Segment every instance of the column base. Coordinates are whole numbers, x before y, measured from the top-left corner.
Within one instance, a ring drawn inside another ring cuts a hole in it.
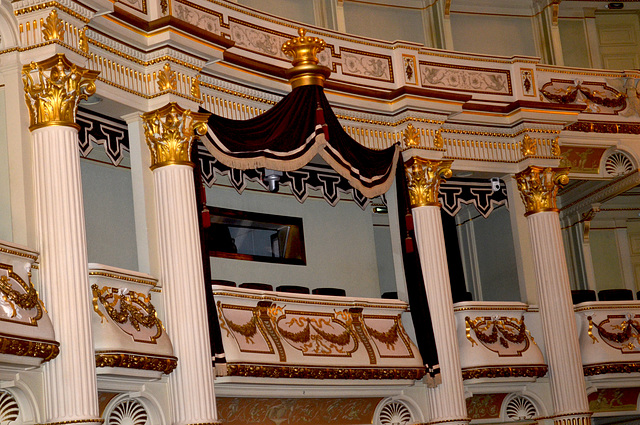
[[[554,425],[591,425],[591,418],[592,412],[587,412],[585,413],[571,414],[567,414],[559,416],[553,417]]]

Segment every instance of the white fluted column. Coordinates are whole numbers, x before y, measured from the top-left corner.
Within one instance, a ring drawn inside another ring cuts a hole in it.
[[[44,303],[49,310],[57,340],[60,344],[60,355],[44,365],[44,395],[46,402],[46,419],[48,423],[74,423],[83,424],[100,423],[99,415],[95,363],[91,330],[91,297],[88,279],[87,249],[78,146],[78,128],[75,122],[75,108],[69,106],[95,92],[94,80],[98,73],[74,66],[61,54],[23,69],[27,103],[30,113],[33,144],[36,208],[40,257],[40,278]],[[46,83],[38,87],[30,77],[33,71]]]
[[[562,239],[558,210],[556,208],[556,195],[559,185],[568,182],[567,174],[568,169],[545,168],[532,166],[515,176],[527,211],[526,214],[529,227],[539,299],[540,310],[550,377],[554,412],[554,425],[587,425],[591,423],[578,340],[578,336],[570,290],[569,278]]]
[[[189,157],[194,134],[204,134],[207,114],[199,114],[183,109],[173,102],[164,107],[143,115],[146,140],[151,152],[155,188],[161,275],[166,311],[165,323],[173,344],[175,354],[178,358],[178,365],[169,378],[170,393],[172,404],[172,423],[178,425],[200,424],[218,424],[213,383],[214,378],[205,299],[202,259],[200,245],[192,165]]]
[[[438,193],[439,184],[443,178],[451,175],[451,161],[431,161],[415,157],[405,164],[412,209],[416,239],[430,312],[441,374],[441,384],[434,388],[428,388],[427,393],[430,404],[430,424],[444,423],[456,425],[464,425],[469,423],[467,416],[466,406],[455,324],[451,291]]]

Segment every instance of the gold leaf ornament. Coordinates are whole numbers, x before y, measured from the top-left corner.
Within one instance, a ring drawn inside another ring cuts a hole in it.
[[[59,18],[57,10],[53,9],[47,17],[42,27],[42,31],[43,37],[45,41],[57,40],[64,41],[64,22]]]
[[[175,71],[172,70],[169,61],[163,67],[163,69],[159,72],[158,77],[158,87],[159,91],[176,90],[177,88],[177,80]]]
[[[406,148],[410,148],[419,146],[420,142],[420,137],[419,133],[415,127],[410,123],[409,123],[403,135],[403,140]]]
[[[525,216],[540,212],[549,211],[558,211],[556,204],[556,198],[558,189],[569,182],[568,173],[570,168],[556,168],[531,166],[523,171],[515,175],[518,187],[525,206],[526,211]]]
[[[448,160],[435,161],[416,157],[414,157],[405,163],[405,170],[410,198],[411,207],[414,208],[425,206],[440,206],[439,198],[439,185],[452,175],[451,167],[452,161]]]

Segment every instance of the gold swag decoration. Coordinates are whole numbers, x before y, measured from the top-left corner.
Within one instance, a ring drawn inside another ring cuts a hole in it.
[[[523,171],[515,175],[518,187],[526,209],[525,216],[540,212],[549,211],[558,211],[556,202],[557,192],[560,187],[565,185],[569,182],[568,173],[570,168],[556,168],[531,166]]]
[[[411,207],[414,208],[425,206],[441,206],[438,197],[440,184],[452,175],[451,167],[452,161],[448,160],[434,161],[417,157],[413,157],[405,163],[405,170],[410,198]]]
[[[207,130],[207,120],[210,114],[194,112],[180,107],[176,102],[172,102],[159,109],[146,113],[141,116],[144,122],[145,137],[151,153],[151,170],[162,166],[174,164],[193,165],[190,159],[192,144],[195,137],[204,135]]]
[[[79,125],[75,123],[75,117],[78,104],[81,99],[86,99],[96,92],[95,81],[100,71],[89,70],[74,64],[68,60],[64,54],[57,54],[52,57],[37,63],[33,62],[23,67],[22,72],[26,101],[30,116],[30,131],[46,126],[69,126],[79,129]],[[36,80],[32,75],[36,73]]]

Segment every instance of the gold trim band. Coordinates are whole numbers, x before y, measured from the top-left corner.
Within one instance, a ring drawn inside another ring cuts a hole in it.
[[[94,419],[87,419],[69,420],[67,421],[49,422],[37,424],[35,425],[65,425],[74,424],[85,423],[100,424],[104,423],[104,419],[98,418]]]
[[[342,368],[320,367],[308,367],[292,365],[284,366],[253,364],[227,364],[227,372],[229,376],[242,376],[280,378],[323,379],[359,379],[363,380],[380,379],[397,379],[420,380],[426,373],[426,369],[422,368]]]
[[[540,366],[510,366],[494,367],[476,368],[464,369],[462,372],[463,380],[483,378],[521,377],[533,377],[537,378],[545,376],[548,372],[548,368],[545,364]]]
[[[9,336],[0,336],[0,353],[5,354],[21,356],[42,358],[44,363],[56,357],[59,353],[59,344],[55,342],[38,341],[22,339]]]
[[[176,357],[168,357],[150,356],[142,354],[128,353],[101,352],[95,354],[96,367],[118,367],[145,370],[159,371],[169,375],[176,367],[178,360]]]

